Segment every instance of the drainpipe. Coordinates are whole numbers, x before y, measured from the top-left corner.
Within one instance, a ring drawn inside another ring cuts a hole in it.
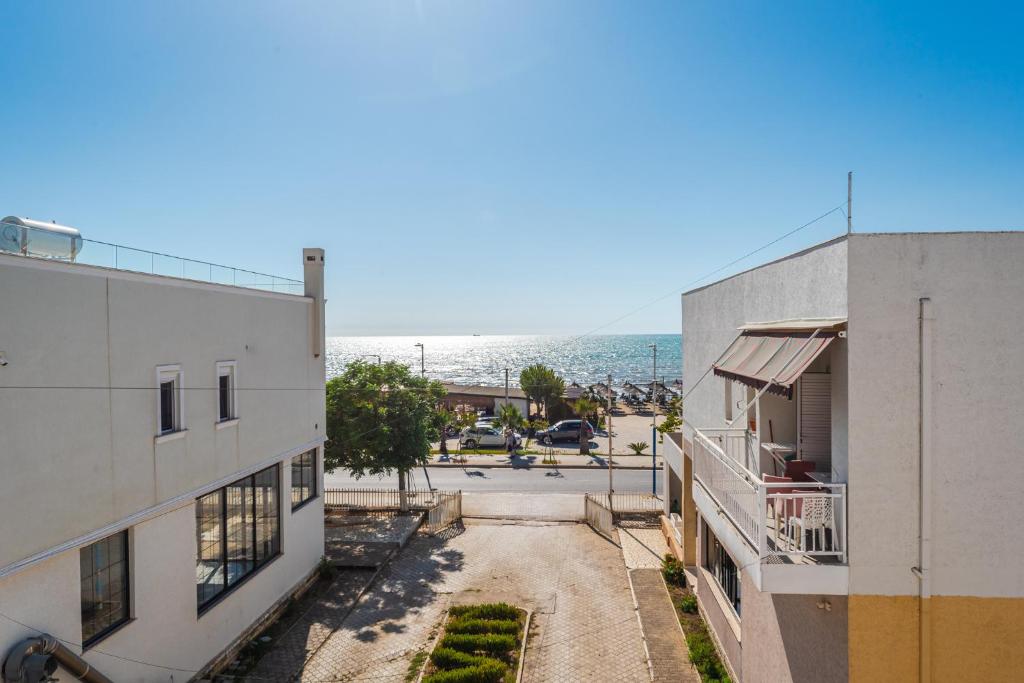
[[[919,561],[914,573],[919,578],[919,680],[923,683],[931,682],[931,623],[930,614],[931,580],[930,571],[931,557],[932,503],[932,377],[934,315],[930,298],[920,298],[919,303],[920,342],[919,383],[919,429]]]
[[[2,676],[5,683],[38,683],[49,680],[59,664],[77,679],[91,683],[114,683],[66,647],[54,636],[47,634],[40,634],[23,640],[11,649],[3,665]]]

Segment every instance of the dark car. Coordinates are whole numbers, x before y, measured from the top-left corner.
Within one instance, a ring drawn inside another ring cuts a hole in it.
[[[556,441],[571,441],[578,442],[580,439],[580,432],[581,424],[584,425],[585,438],[590,439],[594,433],[594,427],[588,422],[575,419],[561,421],[544,430],[540,430],[535,433],[535,439],[541,443],[549,445]]]

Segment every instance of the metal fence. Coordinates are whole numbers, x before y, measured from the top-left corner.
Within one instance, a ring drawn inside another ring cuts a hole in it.
[[[299,280],[238,268],[90,239],[78,238],[66,257],[54,256],[53,241],[63,237],[37,228],[0,222],[0,251],[16,252],[26,256],[48,258],[129,271],[236,286],[275,292],[300,295],[304,294],[304,283]],[[4,239],[4,234],[16,232],[16,238]]]
[[[664,503],[663,499],[652,494],[633,492],[626,493],[613,493],[609,506],[609,496],[605,493],[596,493],[588,494],[594,499],[599,501],[604,506],[611,509],[615,514],[626,513],[662,513],[664,509]]]
[[[325,490],[325,506],[332,507],[373,511],[396,510],[401,508],[401,492],[397,489],[330,488]],[[405,494],[408,508],[424,510],[436,504],[440,495],[445,492],[425,490],[406,490]]]
[[[585,517],[588,524],[596,531],[610,538],[614,530],[614,517],[611,510],[607,506],[607,494],[604,494],[604,501],[601,500],[601,495],[585,494],[584,499]]]
[[[439,493],[437,503],[428,509],[426,522],[428,534],[436,534],[459,520],[462,516],[462,495],[460,491]]]
[[[462,515],[462,491],[416,490],[408,490],[404,492],[407,510],[426,512],[426,522],[428,533],[435,534],[460,519]],[[396,489],[324,489],[324,502],[328,512],[332,509],[368,511],[396,511],[402,508],[402,492]]]

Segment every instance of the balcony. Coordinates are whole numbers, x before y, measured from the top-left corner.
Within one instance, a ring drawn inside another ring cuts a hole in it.
[[[846,511],[846,485],[814,482],[766,482],[750,469],[756,461],[756,438],[745,430],[693,430],[693,457],[694,501],[708,525],[741,566],[750,572],[760,590],[773,593],[826,594],[846,594],[848,581]]]

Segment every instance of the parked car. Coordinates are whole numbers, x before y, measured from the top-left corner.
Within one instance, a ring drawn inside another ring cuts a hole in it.
[[[460,446],[469,449],[480,447],[487,448],[505,448],[505,439],[503,431],[486,423],[482,424],[478,423],[475,427],[465,428],[461,433],[459,439]],[[517,448],[521,447],[521,438],[517,433],[515,436],[516,441],[515,445]]]
[[[594,428],[588,421],[584,421],[577,419],[563,420],[543,430],[540,430],[535,433],[535,439],[541,443],[546,445],[550,445],[556,441],[579,441],[580,435],[581,424],[584,425],[585,438],[590,439],[594,433]]]

